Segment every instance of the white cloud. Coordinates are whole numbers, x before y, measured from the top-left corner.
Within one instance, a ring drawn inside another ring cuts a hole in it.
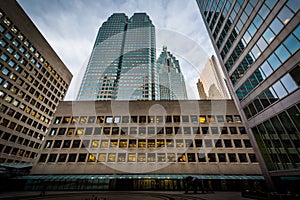
[[[157,48],[160,49],[163,44],[167,44],[172,52],[179,60],[185,77],[189,95],[193,99],[198,98],[196,87],[197,78],[206,61],[208,56],[213,54],[213,50],[208,37],[197,6],[196,1],[168,0],[154,0],[150,1],[140,0],[73,0],[43,0],[17,0],[62,60],[73,74],[74,76],[65,100],[70,100],[74,99],[78,84],[83,73],[90,53],[92,49],[97,32],[102,23],[114,12],[125,12],[130,18],[134,12],[146,12],[150,17],[157,30]],[[161,30],[167,30],[173,34],[167,34],[160,34]],[[163,35],[163,37],[158,38],[159,35]]]

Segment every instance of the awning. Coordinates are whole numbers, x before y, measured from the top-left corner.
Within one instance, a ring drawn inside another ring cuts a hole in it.
[[[67,180],[74,179],[183,179],[188,176],[197,177],[195,178],[209,180],[209,179],[214,180],[264,180],[264,177],[261,175],[210,175],[188,174],[113,174],[111,175],[32,175],[16,177],[14,178],[19,179],[28,179],[49,180],[58,180],[62,179],[64,180],[69,179]]]

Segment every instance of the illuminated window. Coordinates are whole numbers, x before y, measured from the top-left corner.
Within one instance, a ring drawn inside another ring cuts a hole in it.
[[[168,162],[176,162],[176,158],[175,153],[167,153],[167,158]]]
[[[107,116],[105,122],[108,123],[112,123],[113,121],[113,117],[109,116]]]
[[[75,131],[75,128],[69,128],[67,134],[67,135],[71,136],[69,135],[74,135]]]
[[[77,128],[76,133],[76,135],[83,135],[84,131],[84,129],[82,128]]]
[[[72,118],[71,123],[74,124],[78,122],[79,117],[77,116],[73,117]]]
[[[128,162],[136,162],[136,154],[134,153],[128,153]]]
[[[184,144],[183,139],[176,139],[176,147],[180,147],[178,148],[183,147],[184,147]]]
[[[87,117],[86,116],[82,116],[81,118],[80,116],[80,120],[79,123],[84,124],[87,122]]]
[[[104,153],[99,153],[98,160],[100,162],[105,162],[106,160],[106,154]]]
[[[98,148],[99,144],[99,141],[97,140],[92,140],[92,142],[91,147],[94,148]]]
[[[108,144],[109,144],[108,140],[101,140],[101,148],[108,148]]]
[[[117,147],[118,145],[118,140],[110,140],[110,147]]]
[[[146,146],[146,140],[142,139],[139,139],[138,142],[138,147],[141,148],[145,148]]]
[[[98,116],[97,119],[97,123],[103,123],[104,121],[104,116]]]
[[[138,153],[138,160],[137,158],[138,162],[146,162],[146,154],[144,153]]]
[[[165,153],[158,153],[157,156],[157,161],[160,162],[166,162],[166,157]]]
[[[62,123],[69,123],[70,121],[70,117],[64,117]]]
[[[199,122],[202,123],[206,123],[207,121],[206,116],[200,116],[199,118]]]
[[[116,153],[109,153],[108,156],[108,162],[115,162],[116,158]]]
[[[129,142],[129,148],[136,148],[136,140],[134,139],[130,139]]]
[[[118,153],[118,162],[125,162],[126,160],[126,153]]]

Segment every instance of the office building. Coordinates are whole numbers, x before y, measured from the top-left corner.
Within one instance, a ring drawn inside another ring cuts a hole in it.
[[[226,77],[230,92],[248,129],[248,133],[270,189],[276,189],[280,192],[290,191],[297,192],[294,185],[299,185],[299,179],[295,178],[300,176],[300,113],[299,100],[300,94],[299,85],[300,69],[299,65],[300,57],[300,25],[299,0],[285,0],[279,1],[267,0],[263,1],[253,0],[240,1],[236,0],[231,1],[205,0],[197,0],[199,8]]]
[[[39,157],[32,170],[31,175],[22,178],[28,180],[26,188],[30,190],[37,189],[46,183],[48,190],[68,190],[72,189],[87,190],[92,188],[96,190],[105,189],[117,190],[132,189],[183,190],[183,178],[189,175],[203,179],[206,185],[210,184],[214,190],[227,190],[244,189],[248,187],[252,187],[255,181],[262,181],[263,178],[250,141],[233,101],[229,100],[206,101],[72,101],[61,102],[57,110],[53,122],[45,140]]]
[[[103,23],[99,30],[79,91],[77,100],[109,100],[113,99],[124,100],[135,99],[144,100],[159,99],[157,72],[155,65],[156,57],[155,28],[149,17],[146,13],[135,13],[130,19],[123,13],[115,13],[109,17],[107,21]]]
[[[58,105],[64,98],[72,77],[72,75],[36,27],[16,1],[0,1],[0,8],[0,76],[0,110],[1,114],[0,121],[0,166],[20,168],[22,164],[18,165],[18,163],[28,163],[23,166],[28,166],[35,161],[43,141]]]
[[[201,75],[197,83],[197,87],[199,94],[200,99],[229,99],[230,97],[225,81],[225,78],[220,66],[215,56],[213,55],[208,61],[205,66],[203,70],[201,71]]]
[[[163,50],[157,60],[157,66],[159,81],[160,100],[185,100],[187,99],[187,95],[185,83],[183,75],[180,68],[179,61],[168,51],[167,50],[167,46],[163,46]]]

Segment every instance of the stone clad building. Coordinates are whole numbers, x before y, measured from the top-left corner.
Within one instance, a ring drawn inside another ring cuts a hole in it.
[[[181,189],[183,176],[192,175],[207,181],[214,189],[221,189],[226,187],[239,188],[243,187],[241,179],[251,181],[262,179],[261,172],[247,134],[233,102],[229,100],[220,100],[210,101],[205,101],[74,101],[61,102],[54,116],[54,120],[44,141],[41,153],[36,164],[32,170],[32,175],[27,179],[32,180],[31,188],[39,184],[33,180],[38,179],[41,183],[54,177],[61,177],[65,184],[64,188],[75,187],[70,185],[73,179],[84,178],[90,182],[92,177],[96,178],[97,182],[92,182],[103,189],[103,181],[108,184],[109,189],[121,189],[125,186],[129,189],[152,189],[158,180],[165,181],[172,185],[172,190]],[[63,189],[51,182],[51,185],[57,189]],[[136,186],[137,182],[141,183],[144,187]],[[234,183],[226,184],[226,179]],[[82,188],[89,188],[88,184]],[[101,179],[101,183],[97,181]]]

